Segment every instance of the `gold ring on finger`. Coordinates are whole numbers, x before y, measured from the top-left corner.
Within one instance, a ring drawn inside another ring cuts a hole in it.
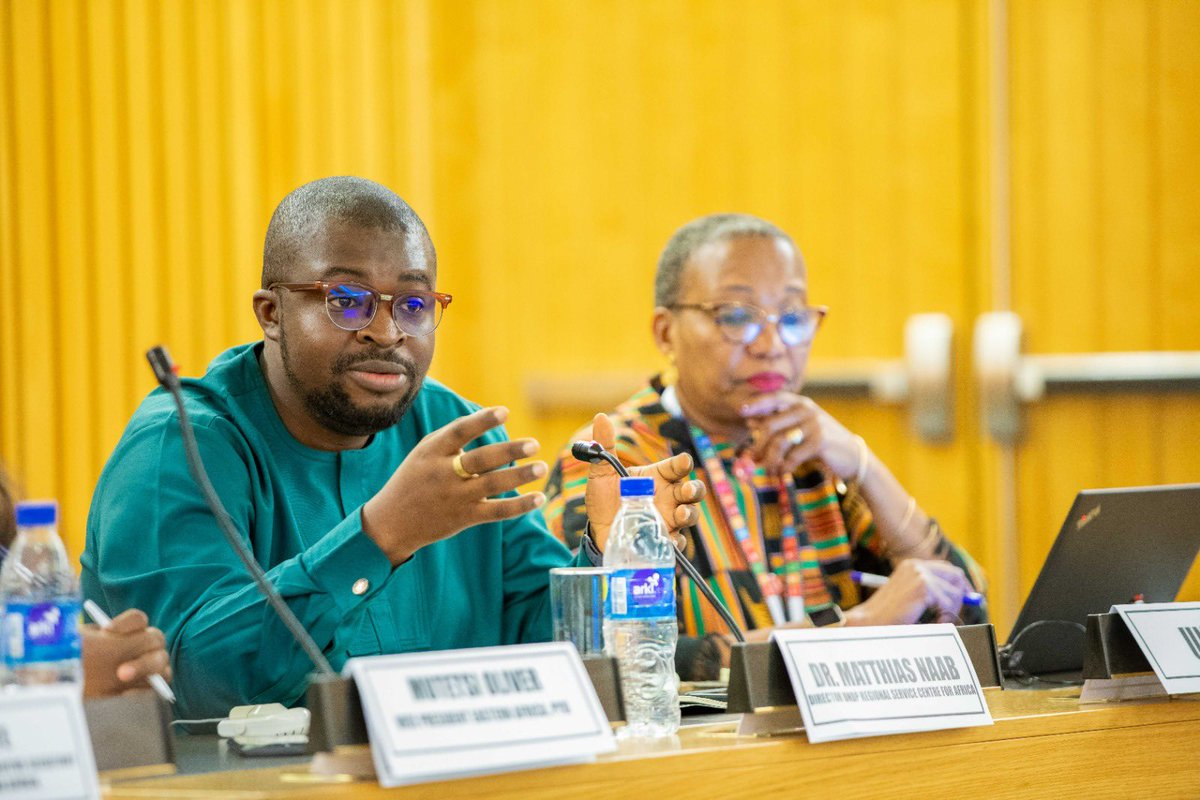
[[[794,428],[786,435],[786,440],[791,447],[795,447],[801,445],[805,439],[805,435],[802,429],[798,428]]]
[[[455,455],[452,461],[452,469],[457,476],[463,479],[471,479],[479,477],[478,473],[473,473],[467,470],[463,464],[463,457],[464,453],[461,451]]]

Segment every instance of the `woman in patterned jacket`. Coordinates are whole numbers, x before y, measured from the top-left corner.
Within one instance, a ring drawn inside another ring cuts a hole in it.
[[[810,347],[827,309],[809,304],[805,263],[793,240],[775,225],[747,214],[719,214],[696,219],[675,232],[657,265],[653,330],[657,345],[674,367],[676,378],[659,376],[610,414],[617,432],[615,453],[627,464],[647,464],[681,452],[690,453],[707,488],[700,523],[687,531],[685,551],[751,639],[762,639],[779,626],[904,624],[922,621],[980,621],[982,610],[963,606],[965,593],[983,590],[983,577],[972,558],[949,540],[862,439],[801,393]],[[676,665],[685,679],[712,678],[729,656],[727,627],[684,576],[677,577],[681,636]],[[570,546],[576,547],[586,521],[582,498],[588,466],[572,459],[567,446],[549,473],[545,514],[551,530]],[[851,579],[854,571],[890,576],[886,584],[868,595]]]

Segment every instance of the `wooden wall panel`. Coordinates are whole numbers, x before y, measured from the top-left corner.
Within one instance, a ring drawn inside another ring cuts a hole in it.
[[[218,3],[147,0],[0,2],[0,253],[0,451],[26,495],[59,497],[69,549],[79,552],[92,488],[127,419],[153,383],[142,353],[157,341],[167,343],[186,374],[199,374],[221,349],[257,337],[249,298],[259,281],[262,236],[271,210],[282,195],[304,181],[330,174],[366,174],[395,187],[419,208],[431,201],[429,102],[414,111],[407,99],[429,99],[428,44],[407,32],[424,30],[425,5],[382,2]]]
[[[31,4],[15,4],[9,11],[8,52],[11,64],[6,89],[10,119],[19,119],[21,124],[13,127],[5,160],[10,164],[12,193],[4,238],[12,240],[12,255],[18,268],[13,271],[13,292],[5,297],[5,314],[14,320],[15,360],[5,364],[5,379],[13,388],[8,396],[22,411],[18,421],[15,457],[31,475],[52,473],[62,449],[60,425],[60,372],[42,366],[55,363],[59,356],[58,309],[62,307],[59,276],[55,270],[56,240],[53,229],[54,177],[51,150],[54,142],[50,106],[50,69],[45,56],[49,36],[48,23],[41,8]],[[36,280],[29,286],[30,275]]]
[[[1195,160],[1200,60],[1193,45],[1200,20],[1200,6],[1190,3],[1104,2],[1013,3],[1014,297],[1027,326],[1028,352],[1047,353],[1172,349],[1200,351],[1200,326],[1196,321],[1200,217]],[[1075,493],[1080,488],[1194,481],[1200,476],[1200,452],[1195,447],[1200,400],[1194,396],[1055,397],[1030,408],[1028,435],[1018,454],[1021,588],[1028,591]],[[1194,576],[1184,589],[1187,596],[1200,598],[1200,576]]]
[[[1162,344],[1165,349],[1196,349],[1200,344],[1200,204],[1200,165],[1196,158],[1196,146],[1200,139],[1200,56],[1195,45],[1200,39],[1200,9],[1195,4],[1173,0],[1153,7],[1154,44],[1153,61],[1157,77],[1150,123],[1159,141],[1151,169],[1155,188],[1152,247],[1157,260],[1159,283],[1153,288],[1157,296]],[[1200,479],[1200,405],[1190,397],[1166,398],[1155,411],[1159,422],[1157,437],[1163,481],[1194,481]],[[1200,561],[1185,584],[1183,597],[1200,600]]]
[[[47,307],[57,309],[52,322],[59,345],[52,358],[2,362],[50,372],[58,381],[60,402],[55,421],[65,446],[55,455],[55,469],[60,471],[62,486],[83,488],[94,482],[93,466],[100,455],[96,438],[95,394],[80,389],[94,387],[98,372],[90,355],[97,317],[94,294],[98,279],[91,247],[94,221],[89,212],[87,147],[91,130],[86,93],[87,67],[84,29],[77,4],[63,3],[53,7],[48,17],[49,47],[62,54],[50,99],[54,128],[51,140],[54,180],[47,194],[52,204],[57,270],[50,261],[35,273],[56,277],[50,284],[58,294]],[[67,525],[81,525],[87,506],[75,506],[90,496],[79,492],[62,506]],[[24,418],[14,416],[26,437],[38,436],[37,431],[25,426]],[[28,267],[17,272],[28,277]]]
[[[0,128],[0,297],[10,297],[15,294],[17,283],[17,252],[14,218],[17,191],[16,186],[14,137],[16,133],[12,124],[14,103],[13,88],[16,66],[12,58],[0,58]],[[16,411],[18,407],[18,382],[10,377],[19,359],[17,336],[18,326],[15,313],[0,313],[0,442],[4,447],[0,454],[12,458],[15,454],[21,426]],[[11,16],[6,8],[4,13],[0,13],[0,52],[12,53],[13,29]]]
[[[443,265],[478,260],[476,280],[460,292],[438,348],[458,387],[478,387],[477,400],[514,404],[511,430],[533,430],[552,449],[589,416],[582,410],[540,416],[520,403],[530,374],[584,375],[597,370],[648,374],[663,365],[649,337],[653,273],[658,253],[678,224],[710,211],[741,209],[765,215],[792,231],[809,260],[813,298],[834,307],[814,357],[900,356],[903,321],[914,311],[947,311],[959,325],[962,349],[975,309],[970,271],[976,232],[964,218],[975,153],[969,96],[964,91],[965,33],[978,10],[947,3],[758,3],[747,11],[722,2],[560,6],[493,2],[474,5],[472,13],[437,13],[435,42],[453,38],[473,62],[449,65],[451,84],[471,94],[453,101],[470,116],[437,121],[439,131],[463,124],[476,132],[474,152],[455,151],[449,162],[475,172],[438,183],[468,197],[475,224],[462,223],[442,244]],[[956,535],[978,545],[971,505],[973,474],[969,446],[933,447],[912,443],[902,411],[850,403],[833,407],[869,438]],[[607,325],[584,324],[570,307],[602,309]],[[464,315],[479,320],[484,337],[459,337]],[[457,370],[482,364],[509,365],[476,375]],[[975,417],[963,406],[959,431],[972,431]]]
[[[902,324],[911,313],[943,310],[954,319],[959,363],[955,444],[935,447],[914,441],[901,409],[834,401],[829,408],[867,438],[927,507],[995,573],[1000,563],[996,453],[979,432],[968,360],[972,321],[996,301],[988,268],[988,4],[981,0],[695,1],[396,3],[385,0],[265,0],[253,3],[145,0],[0,0],[0,455],[15,468],[27,493],[62,498],[70,548],[77,553],[94,478],[151,380],[140,353],[163,340],[191,375],[225,347],[257,337],[248,299],[258,284],[262,233],[275,202],[303,181],[331,174],[363,174],[397,189],[427,220],[439,250],[441,286],[457,296],[441,330],[433,373],[475,400],[512,406],[511,432],[537,435],[551,454],[587,414],[536,412],[526,393],[530,376],[653,371],[662,365],[649,337],[653,269],[660,249],[676,226],[704,212],[744,209],[773,219],[794,234],[810,264],[812,297],[834,308],[813,357],[900,356]],[[1200,349],[1194,309],[1200,306],[1200,184],[1191,152],[1200,138],[1198,5],[1184,2],[1011,1],[1014,258],[1013,296],[1034,352],[1147,348]],[[1019,452],[1020,580],[1027,590],[1072,493],[1083,485],[1195,479],[1200,418],[1195,398],[1056,399],[1029,411],[1029,437]],[[580,308],[594,309],[605,324],[581,321]]]

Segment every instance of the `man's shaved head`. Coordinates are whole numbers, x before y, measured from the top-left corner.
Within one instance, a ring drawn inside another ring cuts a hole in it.
[[[329,221],[337,221],[368,229],[402,232],[411,246],[427,248],[432,257],[434,249],[425,225],[413,209],[400,197],[384,186],[366,179],[348,176],[339,176],[321,179],[302,185],[287,195],[276,208],[268,226],[264,246],[262,278],[262,287],[289,280],[290,269],[308,242]]]

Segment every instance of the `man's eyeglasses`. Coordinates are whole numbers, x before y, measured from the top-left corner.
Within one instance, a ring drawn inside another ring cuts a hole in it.
[[[318,291],[324,293],[326,313],[336,327],[349,331],[363,330],[371,323],[382,301],[392,303],[392,316],[398,328],[407,335],[420,337],[432,333],[440,323],[444,310],[452,301],[452,295],[430,291],[412,291],[395,295],[383,294],[368,286],[350,282],[313,282],[309,283],[272,283],[267,290],[284,289],[291,291]]]
[[[725,303],[675,304],[669,307],[674,310],[696,309],[709,315],[724,338],[733,344],[748,345],[761,334],[765,325],[769,323],[776,325],[781,340],[789,347],[806,345],[812,342],[820,325],[828,310],[826,306],[802,306],[786,309],[777,314],[771,314],[756,306],[734,302]]]

